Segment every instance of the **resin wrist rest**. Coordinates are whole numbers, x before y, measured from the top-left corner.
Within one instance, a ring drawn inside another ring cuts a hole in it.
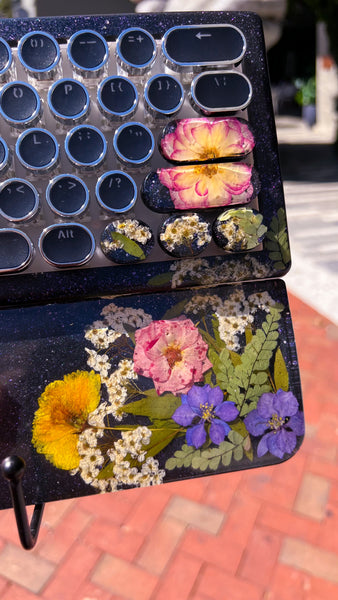
[[[279,463],[291,457],[299,448],[304,432],[304,425],[297,359],[288,303],[284,283],[277,280],[195,290],[176,291],[169,294],[134,295],[74,303],[4,309],[0,311],[0,407],[2,415],[0,437],[1,457],[17,454],[26,462],[24,489],[27,504],[156,484],[177,480]],[[0,508],[8,508],[11,504],[7,486],[0,486]]]

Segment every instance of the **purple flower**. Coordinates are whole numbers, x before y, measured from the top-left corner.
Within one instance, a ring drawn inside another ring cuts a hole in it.
[[[227,422],[235,420],[239,413],[234,403],[229,401],[224,401],[224,392],[218,387],[210,387],[210,385],[194,386],[187,393],[181,396],[182,404],[176,410],[172,417],[175,422],[185,427],[189,426],[186,433],[186,440],[187,444],[196,448],[200,448],[206,441],[208,428],[211,441],[218,445],[223,441],[231,429]]]
[[[263,436],[258,444],[257,455],[260,457],[269,452],[281,459],[286,454],[292,453],[296,446],[297,436],[304,435],[304,423],[303,418],[299,411],[299,407],[298,402],[292,392],[287,392],[280,389],[275,393],[266,393],[261,396],[257,404],[257,408],[250,412],[244,420],[248,432],[254,436]]]

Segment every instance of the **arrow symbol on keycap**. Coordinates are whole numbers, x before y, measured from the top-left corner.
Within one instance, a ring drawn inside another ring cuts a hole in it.
[[[196,34],[196,36],[198,39],[202,39],[204,37],[211,37],[212,35],[213,34],[204,33],[204,34],[200,32]]]

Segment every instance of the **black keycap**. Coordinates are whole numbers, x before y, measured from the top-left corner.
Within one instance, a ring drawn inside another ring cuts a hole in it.
[[[11,272],[17,271],[24,268],[31,260],[33,249],[32,243],[26,234],[16,229],[10,228],[12,229],[0,229],[0,273]]]
[[[29,170],[38,170],[41,172],[47,172],[58,163],[59,147],[56,139],[49,131],[39,128],[32,128],[22,133],[19,137],[16,144],[16,153],[21,163]]]
[[[0,140],[0,173],[4,173],[7,169],[9,165],[9,150],[7,145],[5,141],[1,137]]]
[[[3,183],[0,187],[0,214],[8,220],[12,222],[18,222],[28,220],[34,216],[38,209],[39,203],[39,198],[38,193],[34,186],[24,179],[14,178]]]
[[[48,104],[53,114],[58,120],[67,122],[71,121],[75,122],[85,117],[88,111],[90,101],[88,92],[85,86],[81,83],[73,79],[63,79],[54,83],[50,89],[48,95]]]
[[[133,114],[137,107],[138,97],[137,90],[133,83],[128,80],[127,78],[119,76],[112,76],[105,79],[100,85],[98,91],[98,104],[102,113],[109,118],[120,117]]]
[[[12,53],[10,47],[6,41],[4,39],[0,38],[0,81],[4,81],[6,79],[6,75],[12,63]]]
[[[62,216],[75,216],[83,212],[87,207],[89,200],[89,192],[87,187],[81,179],[73,175],[64,174],[56,177],[50,182],[46,190],[46,196],[48,204],[54,212]]]
[[[195,78],[192,83],[191,95],[192,101],[200,110],[206,114],[228,111],[233,112],[244,108],[249,104],[252,94],[252,90],[251,85],[247,77],[238,72],[232,71],[212,71],[214,72],[203,73]]]
[[[52,74],[60,59],[60,52],[58,44],[54,38],[46,32],[35,31],[27,34],[20,40],[18,47],[18,55],[19,59],[28,72],[34,74],[38,74],[38,73],[47,75]]]
[[[41,253],[45,260],[53,265],[61,267],[81,265],[90,260],[94,252],[95,246],[95,241],[93,235],[85,226],[74,223],[69,223],[65,224],[56,224],[49,227],[40,235],[39,246]]]
[[[182,86],[178,80],[171,76],[160,74],[161,75],[156,75],[149,80],[145,89],[145,101],[152,114],[157,113],[168,115],[172,115],[178,111],[181,107],[184,99],[184,91]]]
[[[124,31],[118,38],[116,47],[117,59],[127,70],[134,68],[143,70],[150,67],[155,59],[156,55],[156,45],[152,36],[145,30],[138,28],[131,28]]]
[[[105,158],[107,145],[104,136],[98,129],[93,126],[81,126],[81,125],[74,128],[66,135],[65,146],[66,153],[71,162],[77,166],[92,168],[99,166]]]
[[[245,39],[241,31],[232,25],[196,25],[190,26],[182,26],[174,27],[167,32],[163,41],[162,48],[165,58],[174,68],[209,65],[232,64],[239,62],[245,53],[246,47]]]
[[[90,76],[91,73],[94,74],[100,70],[108,60],[109,51],[108,46],[104,38],[97,32],[89,30],[82,30],[77,32],[70,38],[68,48],[68,56],[75,69],[81,71],[84,76]]]
[[[40,97],[34,88],[29,84],[19,81],[15,81],[5,85],[1,91],[0,96],[0,112],[5,120],[11,125],[19,127],[26,126],[30,124],[34,124],[38,119],[40,115],[41,105]]]
[[[152,155],[154,148],[154,140],[153,135],[149,129],[141,123],[131,122],[123,125],[118,128],[115,133],[113,142],[114,148],[118,156],[122,161],[134,164],[141,164],[147,161]]]
[[[120,171],[110,171],[102,175],[98,181],[96,187],[96,196],[99,203],[102,207],[110,211],[118,213],[125,212],[131,208],[135,203],[137,196],[137,188],[133,179],[127,174]]]

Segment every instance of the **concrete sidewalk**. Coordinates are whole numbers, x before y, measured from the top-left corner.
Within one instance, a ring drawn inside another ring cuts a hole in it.
[[[296,298],[290,297],[299,356],[307,427],[305,442],[296,456],[282,465],[164,485],[154,489],[136,490],[47,504],[37,548],[30,552],[23,551],[19,546],[12,510],[0,513],[0,596],[2,600],[110,600],[335,600],[338,596],[338,390],[338,328]]]

